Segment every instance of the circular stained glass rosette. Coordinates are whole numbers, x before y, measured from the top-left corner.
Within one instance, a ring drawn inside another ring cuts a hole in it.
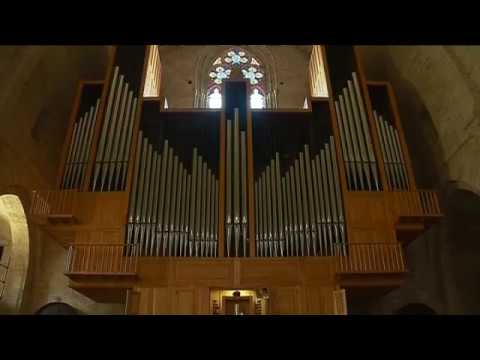
[[[239,64],[241,61],[241,57],[237,54],[235,54],[231,57],[233,64]]]

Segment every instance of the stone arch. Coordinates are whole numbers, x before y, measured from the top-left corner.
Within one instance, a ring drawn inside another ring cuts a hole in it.
[[[467,185],[460,183],[453,183],[445,196],[445,238],[441,256],[444,270],[442,272],[444,293],[449,313],[456,314],[480,314],[480,291],[477,284],[480,279],[480,266],[478,262],[480,255],[480,228],[478,221],[480,217],[480,197],[479,192]]]
[[[265,70],[266,79],[265,89],[267,94],[276,94],[278,90],[276,61],[268,46],[260,45],[219,45],[214,47],[206,46],[199,52],[197,59],[195,68],[194,87],[195,96],[194,105],[196,107],[204,107],[206,104],[206,91],[210,80],[208,76],[208,72],[216,58],[223,55],[229,48],[236,47],[243,49],[261,62]],[[211,50],[215,48],[215,52]]]
[[[80,315],[83,313],[82,312],[70,305],[66,303],[62,302],[49,302],[38,309],[35,313],[35,315]]]
[[[403,306],[394,312],[395,315],[436,315],[437,313],[436,311],[429,306],[426,305],[422,303],[410,303],[404,306]]]
[[[0,238],[4,240],[5,245],[1,260],[3,264],[8,264],[5,280],[3,296],[0,302],[0,311],[6,313],[16,313],[20,312],[23,304],[25,287],[26,283],[29,265],[30,248],[29,243],[29,234],[27,221],[22,203],[17,195],[2,195],[0,198]]]

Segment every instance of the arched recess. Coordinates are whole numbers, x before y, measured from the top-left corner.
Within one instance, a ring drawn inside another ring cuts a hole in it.
[[[0,300],[0,312],[5,313],[20,313],[23,303],[25,286],[27,278],[29,263],[29,234],[27,221],[22,203],[17,195],[2,195],[0,198],[0,238],[5,244],[1,260],[1,263],[7,266],[5,269],[6,273],[3,286],[4,285],[3,296]]]
[[[61,302],[51,302],[44,305],[35,312],[35,315],[81,315],[84,314],[77,309],[68,304]]]
[[[430,307],[424,304],[420,303],[410,303],[406,305],[397,310],[394,314],[397,315],[435,315],[438,313]]]
[[[442,253],[443,285],[447,306],[449,314],[480,314],[480,290],[478,286],[480,279],[480,264],[478,260],[480,256],[480,226],[478,221],[480,217],[480,198],[478,189],[473,188],[466,183],[456,182],[450,185],[445,197],[445,241]]]
[[[277,101],[278,88],[277,79],[277,72],[276,65],[273,54],[267,46],[259,45],[220,45],[215,47],[216,51],[212,52],[212,47],[205,46],[199,54],[196,61],[194,87],[194,107],[199,108],[203,108],[207,107],[207,97],[209,84],[211,80],[209,76],[210,69],[217,58],[222,56],[230,49],[241,49],[255,58],[262,64],[265,74],[264,84],[266,103],[267,108],[275,108],[278,106]]]

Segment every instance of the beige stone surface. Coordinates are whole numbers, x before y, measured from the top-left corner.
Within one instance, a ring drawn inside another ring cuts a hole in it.
[[[440,191],[445,217],[441,223],[435,226],[409,246],[407,253],[408,266],[410,274],[406,283],[399,289],[374,302],[368,312],[388,314],[409,303],[424,303],[440,314],[480,314],[480,293],[478,286],[480,275],[478,260],[480,253],[480,231],[477,225],[480,211],[480,169],[478,162],[480,151],[479,121],[480,117],[480,46],[363,46],[361,50],[368,78],[372,80],[387,80],[391,82],[398,96],[400,113],[411,155],[418,185],[422,187],[434,187]]]
[[[108,47],[98,46],[0,46],[0,128],[0,195],[15,194],[19,196],[27,213],[31,190],[52,188],[55,182],[62,148],[77,85],[80,80],[99,80],[104,78],[108,59],[112,52]],[[31,313],[47,302],[59,297],[64,301],[71,304],[88,313],[118,313],[118,305],[97,305],[69,288],[63,270],[66,250],[60,247],[50,239],[46,239],[29,223],[30,237],[30,265],[23,300],[22,312]]]

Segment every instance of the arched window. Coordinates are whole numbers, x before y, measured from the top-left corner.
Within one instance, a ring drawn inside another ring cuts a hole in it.
[[[264,96],[258,88],[254,88],[251,95],[250,96],[250,108],[253,109],[261,109],[265,108],[265,98]]]
[[[218,87],[215,87],[210,90],[208,97],[208,108],[215,109],[221,108],[222,106],[222,96]]]
[[[247,80],[250,85],[250,107],[256,109],[262,109],[266,107],[265,95],[265,71],[260,61],[242,49],[229,49],[221,56],[217,58],[213,62],[208,74],[210,79],[207,96],[207,108],[222,108],[222,102],[221,85],[225,80],[238,78]]]

